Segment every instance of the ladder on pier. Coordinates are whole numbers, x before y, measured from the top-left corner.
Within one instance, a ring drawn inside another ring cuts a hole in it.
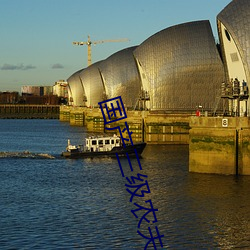
[[[216,93],[216,97],[213,110],[212,115],[215,116],[217,110],[221,99],[221,89],[218,89]]]

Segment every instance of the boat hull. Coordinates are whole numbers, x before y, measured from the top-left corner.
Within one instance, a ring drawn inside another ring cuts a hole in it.
[[[116,157],[116,155],[121,156],[133,155],[136,156],[136,152],[135,154],[136,151],[139,157],[142,153],[146,145],[146,143],[142,142],[140,143],[136,143],[132,145],[126,145],[126,147],[115,147],[110,151],[99,151],[95,152],[87,151],[75,151],[69,152],[67,151],[62,153],[62,156],[66,158],[85,158],[104,157]]]

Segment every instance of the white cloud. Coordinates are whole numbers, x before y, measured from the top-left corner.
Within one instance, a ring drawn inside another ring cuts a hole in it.
[[[53,64],[51,68],[54,69],[61,69],[65,67],[61,64],[59,63],[58,63],[54,64]]]
[[[21,64],[17,65],[9,64],[4,64],[0,69],[3,70],[27,70],[34,69],[37,67],[30,64],[28,65]]]

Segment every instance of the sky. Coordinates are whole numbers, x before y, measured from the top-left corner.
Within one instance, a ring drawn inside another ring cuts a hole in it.
[[[139,45],[149,37],[162,30],[172,26],[191,21],[206,20],[210,21],[215,39],[217,39],[216,17],[232,0],[106,0],[0,0],[0,91],[21,91],[21,86],[28,85],[34,86],[39,85],[52,86],[57,80],[67,80],[74,72],[87,67],[87,46],[76,46],[71,43],[75,41],[86,41],[89,34],[92,41],[107,40],[115,40],[125,38],[130,40],[125,42],[108,42],[92,46],[92,63],[105,59],[118,51],[128,47]]]

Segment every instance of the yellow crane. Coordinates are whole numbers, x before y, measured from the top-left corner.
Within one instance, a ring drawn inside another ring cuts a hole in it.
[[[78,42],[74,41],[73,44],[74,45],[78,45],[82,46],[83,45],[87,45],[88,49],[88,65],[89,67],[92,63],[91,48],[92,43],[93,44],[99,44],[109,42],[125,42],[130,40],[126,38],[114,40],[105,40],[95,41],[91,41],[89,34],[88,36],[88,40],[85,42]]]

